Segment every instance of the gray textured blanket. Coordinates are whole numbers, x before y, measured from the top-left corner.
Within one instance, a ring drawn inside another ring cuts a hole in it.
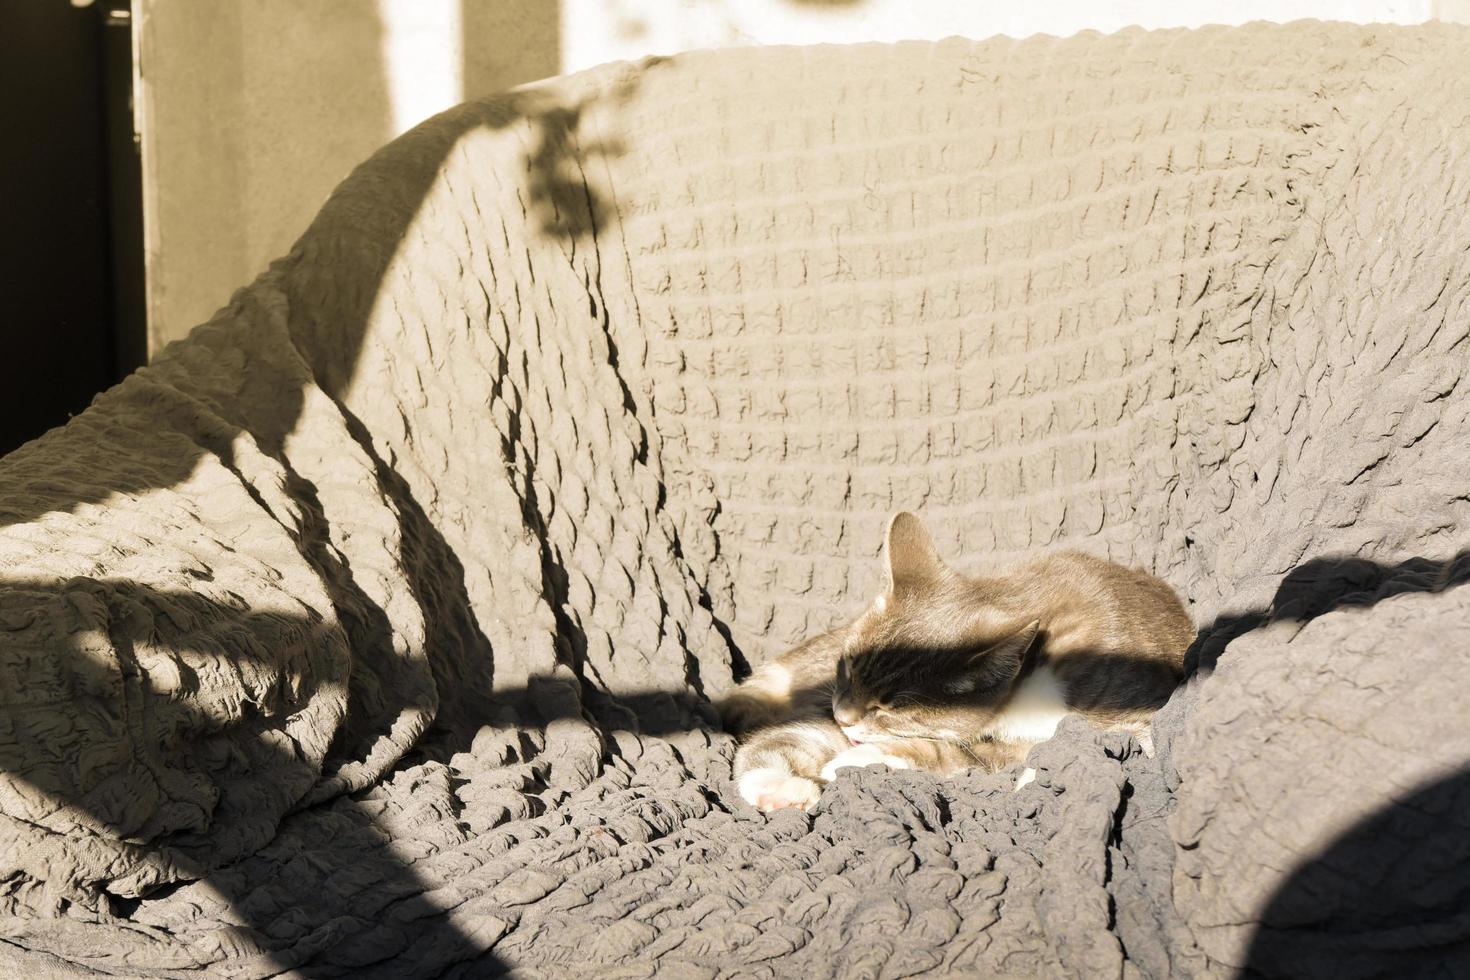
[[[345,181],[294,250],[204,325],[70,423],[0,461],[0,965],[7,975],[231,976],[983,976],[1466,975],[1470,965],[1470,387],[1470,32],[1304,24],[1072,38],[707,53],[578,75],[444,113],[383,149]],[[1072,545],[1156,571],[1184,593],[1202,630],[1188,682],[1159,717],[1156,757],[1072,719],[1032,756],[1037,782],[1012,794],[1010,772],[944,781],[919,772],[844,771],[814,812],[754,813],[728,785],[732,746],[707,707],[749,665],[851,615],[877,587],[882,524],[899,507],[922,512],[949,560],[972,571],[1034,549]]]

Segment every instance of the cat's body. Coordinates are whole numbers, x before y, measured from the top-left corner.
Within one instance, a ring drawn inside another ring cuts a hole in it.
[[[743,736],[734,770],[742,797],[763,809],[811,805],[839,767],[875,763],[947,773],[978,766],[992,771],[1024,759],[1031,746],[1050,737],[1063,716],[1074,712],[1103,727],[1130,730],[1146,738],[1150,715],[1164,704],[1178,682],[1194,626],[1169,585],[1150,575],[1074,551],[1043,556],[991,577],[971,578],[955,573],[940,561],[926,530],[913,514],[899,514],[890,525],[886,546],[890,588],[852,623],[814,638],[759,668],[720,705],[726,725]]]

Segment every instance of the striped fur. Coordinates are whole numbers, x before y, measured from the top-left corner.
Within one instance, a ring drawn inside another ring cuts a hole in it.
[[[1023,760],[1032,746],[1049,738],[1064,715],[1077,712],[1100,726],[1134,731],[1146,739],[1149,716],[1166,702],[1178,681],[1194,629],[1180,601],[1167,584],[1150,575],[1074,551],[1043,556],[994,577],[960,576],[940,560],[929,535],[915,515],[901,512],[890,524],[886,544],[889,587],[855,622],[812,639],[760,668],[719,706],[726,725],[742,737],[734,771],[743,798],[764,810],[813,805],[823,784],[845,765],[882,764],[948,773],[978,766],[992,771]]]

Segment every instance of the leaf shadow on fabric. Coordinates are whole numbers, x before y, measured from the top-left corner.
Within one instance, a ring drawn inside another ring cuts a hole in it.
[[[491,976],[506,968],[493,948],[516,924],[517,912],[494,905],[492,880],[472,888],[473,872],[450,884],[404,856],[405,851],[451,855],[460,844],[512,822],[535,819],[547,811],[547,765],[525,741],[485,763],[497,769],[504,792],[488,803],[459,795],[472,751],[463,734],[431,733],[383,781],[408,781],[415,801],[444,819],[426,821],[395,809],[373,787],[303,807],[295,805],[318,776],[297,742],[259,738],[316,690],[307,676],[266,685],[272,696],[249,709],[261,729],[201,714],[177,695],[188,674],[150,668],[148,643],[156,660],[184,651],[199,661],[221,660],[242,669],[280,663],[279,650],[308,643],[339,652],[348,646],[336,624],[215,604],[195,593],[164,594],[131,584],[77,581],[11,583],[0,597],[0,613],[10,609],[9,596],[50,597],[67,609],[92,596],[104,621],[100,629],[73,631],[65,698],[125,689],[117,703],[149,705],[147,739],[130,744],[134,756],[107,751],[120,733],[102,726],[91,754],[120,763],[182,805],[166,809],[178,825],[143,827],[110,807],[141,795],[117,792],[106,765],[91,769],[91,786],[67,781],[76,770],[56,763],[79,751],[76,743],[61,737],[46,750],[1,760],[8,781],[28,783],[38,795],[90,816],[93,832],[108,838],[153,836],[154,844],[138,845],[195,864],[197,878],[141,888],[138,894],[100,893],[99,921],[124,923],[139,943],[135,958],[186,940],[219,944],[221,923],[233,922],[227,942],[233,966],[258,958],[261,974],[292,968],[312,976],[429,976],[450,969]],[[535,731],[568,720],[586,724],[600,741],[605,758],[618,751],[619,732],[660,737],[695,731],[721,737],[712,708],[688,693],[653,689],[614,696],[585,685],[567,692],[563,678],[536,678],[524,689],[498,691],[482,710]],[[1465,581],[1470,565],[1463,554],[1443,563],[1417,559],[1391,566],[1351,559],[1317,559],[1288,575],[1277,592],[1290,610],[1303,595],[1320,596],[1329,583],[1355,583],[1381,598],[1409,590],[1432,591]],[[274,770],[283,822],[250,820],[261,812],[259,798],[219,797],[211,814],[209,790],[231,766]],[[1281,897],[1262,922],[1279,924],[1258,945],[1267,968],[1291,943],[1304,898]],[[1405,818],[1400,812],[1347,837],[1346,851],[1366,849]],[[1443,793],[1463,793],[1463,780],[1403,812],[1432,818],[1421,833],[1434,837]],[[1335,857],[1319,871],[1303,870],[1300,894],[1312,894],[1341,869]],[[177,749],[186,763],[171,770],[154,746]],[[1448,838],[1435,861],[1464,861]],[[97,635],[119,653],[115,662],[98,656]],[[1320,615],[1333,603],[1314,601],[1299,606]],[[176,919],[180,908],[198,910],[191,922]],[[1408,885],[1420,880],[1407,872],[1394,880]],[[1271,619],[1267,610],[1253,615],[1257,625]],[[48,948],[44,935],[31,948]],[[43,824],[46,813],[28,815]]]
[[[1436,592],[1470,581],[1470,548],[1446,560],[1416,557],[1391,565],[1353,556],[1323,556],[1309,559],[1290,571],[1281,581],[1268,608],[1222,615],[1200,630],[1185,659],[1185,677],[1212,673],[1231,641],[1274,622],[1289,621],[1304,625],[1317,617],[1344,607],[1367,607],[1401,593]]]
[[[95,622],[57,631],[45,647],[22,651],[11,661],[48,675],[25,683],[55,683],[54,697],[4,705],[12,727],[32,707],[51,715],[3,747],[4,779],[47,812],[11,814],[66,834],[72,818],[97,837],[167,851],[173,870],[148,871],[149,858],[118,893],[99,892],[90,910],[65,897],[36,900],[58,919],[14,921],[6,941],[17,948],[67,950],[53,941],[69,917],[127,926],[138,945],[96,963],[162,964],[177,955],[180,922],[149,924],[150,903],[193,888],[237,934],[212,954],[262,975],[295,968],[313,975],[435,975],[454,962],[473,958],[478,973],[497,973],[494,930],[421,903],[428,884],[392,843],[412,834],[393,829],[361,779],[346,775],[355,756],[391,736],[396,719],[411,710],[433,715],[432,726],[383,778],[393,780],[427,760],[463,753],[486,718],[516,719],[515,695],[490,700],[494,653],[473,620],[458,557],[343,403],[383,275],[458,143],[478,130],[523,130],[527,228],[568,253],[594,237],[611,207],[580,174],[586,162],[624,151],[616,139],[590,141],[576,131],[588,105],[533,89],[466,103],[382,150],[343,184],[283,263],[322,249],[330,267],[351,278],[347,314],[307,335],[295,332],[264,376],[241,378],[238,393],[146,368],[99,398],[100,407],[4,459],[0,482],[21,492],[0,497],[0,529],[185,484],[205,458],[221,462],[268,513],[234,453],[243,438],[284,473],[283,492],[302,519],[292,530],[297,550],[328,590],[334,623],[290,611],[258,612],[200,594],[161,592],[148,584],[106,579],[45,580],[21,575],[0,582],[0,597],[24,596],[22,617],[42,606],[63,617],[87,605]],[[477,657],[428,659],[429,675],[389,656],[390,619],[330,544],[330,527],[312,482],[294,469],[287,446],[313,384],[336,402],[400,522],[398,536],[431,651],[449,644],[474,648]],[[366,658],[372,669],[351,669],[343,722],[331,746],[306,746],[284,729],[344,658]],[[261,696],[214,715],[189,704],[189,664],[259,674]],[[79,760],[56,724],[57,705],[73,705],[96,726],[95,757]],[[122,434],[104,406],[120,399],[147,405],[140,428]],[[502,819],[534,814],[535,773],[521,794]],[[604,95],[616,105],[631,96],[640,78],[633,71]],[[280,871],[268,895],[259,890],[263,860],[297,872]],[[216,327],[255,298],[245,289],[215,319]],[[170,647],[142,670],[136,644]],[[359,210],[377,187],[392,191],[364,220]],[[136,447],[160,446],[147,468],[136,465]],[[238,784],[222,793],[213,780],[234,768]],[[310,804],[289,827],[276,830],[284,813]],[[186,765],[159,760],[182,746]],[[412,576],[427,567],[439,573],[433,582]],[[452,666],[471,661],[481,668],[470,675]],[[86,711],[87,700],[121,711]],[[443,805],[455,806],[447,783]]]

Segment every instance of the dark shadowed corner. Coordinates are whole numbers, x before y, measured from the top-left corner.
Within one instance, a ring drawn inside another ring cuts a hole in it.
[[[341,651],[345,640],[334,624],[274,613],[242,612],[193,593],[167,593],[127,583],[75,579],[65,583],[9,581],[0,590],[0,622],[11,628],[16,616],[35,617],[36,597],[52,597],[58,631],[70,624],[73,609],[89,610],[114,639],[118,664],[102,658],[84,630],[70,633],[71,649],[59,638],[49,648],[66,656],[58,681],[71,691],[121,691],[128,702],[154,704],[151,730],[159,745],[119,771],[74,780],[71,767],[56,764],[70,753],[93,754],[111,749],[108,725],[80,718],[81,742],[66,738],[73,730],[46,726],[48,706],[6,705],[12,722],[37,733],[24,754],[0,755],[7,776],[84,815],[103,839],[134,838],[147,833],[123,804],[158,790],[164,794],[174,818],[150,844],[127,847],[126,852],[154,851],[182,868],[198,868],[199,881],[181,880],[143,889],[142,895],[103,889],[97,897],[101,923],[130,923],[140,937],[163,935],[190,948],[221,940],[229,932],[231,969],[258,976],[292,969],[311,976],[398,977],[436,976],[454,964],[473,964],[470,976],[496,975],[503,968],[492,949],[504,930],[460,928],[425,896],[433,889],[412,866],[395,856],[399,848],[425,846],[400,819],[391,830],[380,827],[369,792],[338,797],[276,819],[311,790],[319,776],[287,743],[262,736],[277,726],[272,720],[309,702],[318,689],[311,682],[290,697],[283,688],[237,722],[224,724],[177,691],[159,689],[129,635],[200,661],[219,659],[241,667],[268,666],[280,646]],[[606,731],[654,735],[719,728],[710,708],[687,693],[651,689],[611,697],[586,687],[582,703],[534,696],[541,679],[533,678],[527,686],[498,692],[499,705],[520,710],[521,725],[535,731],[589,712]],[[426,755],[448,758],[469,748],[461,732],[437,731],[384,778],[421,781],[420,800],[452,799],[451,784],[415,766]],[[150,943],[140,940],[135,947],[102,951],[86,965],[105,969],[150,963]],[[536,817],[544,770],[533,765],[520,788],[525,809],[509,818]],[[47,922],[36,936],[21,932],[4,939],[24,950],[46,950],[52,930]],[[467,834],[490,830],[465,813]],[[264,795],[254,783],[265,770],[273,775]],[[179,908],[196,908],[198,922],[178,916]],[[197,796],[180,795],[180,785],[199,788]],[[72,904],[63,898],[55,911],[64,916]],[[216,801],[203,780],[223,793]]]
[[[1293,871],[1263,910],[1249,948],[1242,975],[1277,978],[1464,977],[1470,975],[1470,766],[1406,792],[1337,838],[1328,848]]]

